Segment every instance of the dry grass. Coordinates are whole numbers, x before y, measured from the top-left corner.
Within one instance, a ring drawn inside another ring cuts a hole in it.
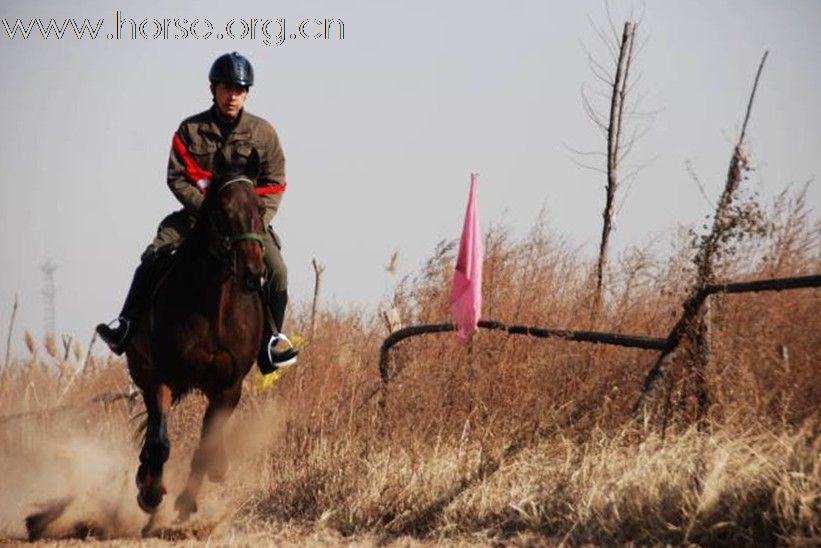
[[[675,362],[644,422],[630,414],[655,353],[481,332],[468,349],[446,334],[403,341],[392,353],[396,379],[381,393],[376,352],[385,333],[380,320],[361,311],[323,310],[297,369],[288,372],[271,391],[257,395],[250,378],[229,439],[234,463],[226,487],[206,486],[199,516],[192,524],[162,529],[169,540],[245,545],[303,543],[335,545],[344,543],[585,544],[818,545],[821,540],[821,416],[821,289],[713,298],[713,347],[707,377],[711,405],[702,428],[693,428],[694,400],[686,362]],[[62,353],[39,352],[32,338],[30,359],[11,364],[0,383],[0,538],[21,538],[23,517],[45,499],[76,494],[73,513],[53,535],[91,534],[136,543],[144,519],[136,509],[132,482],[137,452],[127,402],[89,403],[95,395],[126,391],[125,367],[119,360],[92,361],[88,372],[76,374],[80,351],[61,364]],[[684,234],[678,248],[660,258],[650,249],[630,249],[612,267],[600,316],[590,315],[592,263],[538,224],[526,238],[515,242],[502,227],[491,228],[486,241],[485,317],[503,322],[665,336],[679,314],[681,300],[691,282],[693,250]],[[750,232],[722,252],[720,280],[806,274],[820,271],[821,229],[811,223],[800,193],[783,196],[764,216],[765,230]],[[418,275],[400,282],[393,300],[406,324],[447,321],[447,301],[454,246],[445,241]],[[193,395],[176,407],[171,424],[170,490],[178,492],[199,430],[202,400]],[[307,333],[311,321],[308,306],[293,311],[293,331]],[[60,411],[8,419],[13,414],[59,407]],[[665,405],[671,408],[663,435],[659,416]]]

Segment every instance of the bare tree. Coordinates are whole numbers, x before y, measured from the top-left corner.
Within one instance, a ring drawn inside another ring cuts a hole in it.
[[[601,62],[586,48],[589,66],[599,85],[596,89],[582,88],[582,103],[586,114],[601,133],[606,143],[606,151],[582,151],[570,148],[577,156],[604,162],[604,167],[584,161],[575,161],[580,166],[603,174],[607,178],[605,204],[602,214],[603,222],[596,271],[595,310],[602,298],[611,235],[617,210],[616,203],[620,186],[633,178],[641,166],[627,166],[624,162],[636,142],[644,133],[648,126],[635,123],[628,134],[626,120],[652,116],[652,113],[638,112],[637,107],[640,97],[630,100],[629,96],[638,80],[630,71],[642,46],[636,47],[637,21],[626,21],[619,36],[607,10],[610,35],[592,24],[594,30],[609,52],[611,65]],[[607,116],[603,105],[598,106],[591,94],[603,101],[607,101]]]
[[[596,298],[598,303],[601,299],[604,270],[606,264],[610,234],[612,230],[614,210],[615,197],[619,182],[618,178],[619,156],[622,137],[622,127],[624,104],[630,66],[632,59],[636,23],[625,22],[620,45],[620,52],[613,85],[607,143],[607,176],[606,199],[603,215],[603,223],[597,267],[597,273]]]
[[[724,189],[717,205],[710,232],[703,236],[695,259],[695,282],[683,307],[682,315],[668,336],[668,349],[663,351],[646,377],[642,391],[633,411],[640,411],[647,395],[664,375],[667,367],[675,355],[680,341],[686,336],[693,338],[695,349],[690,357],[691,371],[694,381],[700,416],[704,415],[709,405],[709,395],[707,391],[704,360],[709,359],[709,341],[708,324],[703,307],[707,294],[704,289],[713,282],[715,263],[721,252],[722,243],[727,241],[739,224],[738,214],[732,210],[741,183],[749,169],[749,160],[744,147],[744,140],[758,83],[769,52],[765,52],[758,67],[740,133],[731,157]]]

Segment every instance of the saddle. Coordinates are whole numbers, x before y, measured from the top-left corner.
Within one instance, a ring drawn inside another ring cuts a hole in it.
[[[152,302],[157,289],[162,281],[169,273],[176,259],[177,246],[169,245],[159,249],[152,255],[146,258],[146,266],[148,270],[146,282],[146,302]]]

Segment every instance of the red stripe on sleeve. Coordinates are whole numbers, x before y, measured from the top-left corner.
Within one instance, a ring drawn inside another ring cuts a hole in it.
[[[179,134],[176,131],[173,137],[173,148],[180,155],[185,167],[185,174],[191,183],[199,189],[198,181],[205,179],[209,181],[212,179],[213,173],[199,166],[188,150]],[[256,187],[255,191],[258,196],[281,193],[285,191],[287,185],[283,184],[277,184],[275,185],[266,185]],[[204,193],[202,189],[199,190]]]
[[[190,153],[180,137],[179,133],[175,132],[173,138],[173,147],[182,159],[185,167],[185,174],[189,181],[196,186],[197,182],[202,179],[210,180],[212,177],[212,172],[204,169],[199,166],[196,161]]]
[[[264,186],[260,186],[255,189],[257,195],[262,196],[270,194],[283,193],[286,189],[286,185],[282,184],[278,184],[276,185]]]

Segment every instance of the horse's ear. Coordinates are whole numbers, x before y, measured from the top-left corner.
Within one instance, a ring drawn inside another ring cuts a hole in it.
[[[255,180],[258,178],[260,171],[260,159],[259,154],[256,148],[254,147],[251,152],[248,158],[245,169],[246,175]]]

